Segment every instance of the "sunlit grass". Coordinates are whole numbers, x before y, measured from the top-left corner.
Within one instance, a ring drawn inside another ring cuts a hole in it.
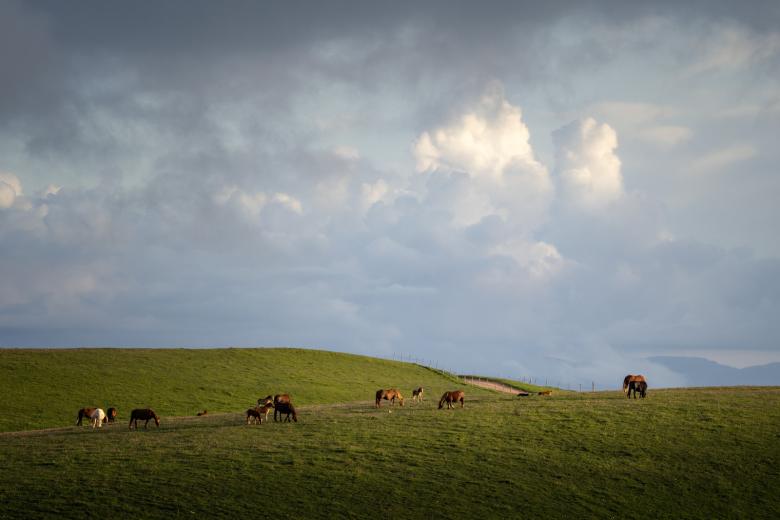
[[[317,399],[301,386],[300,423],[247,426],[237,410],[200,417],[164,417],[160,429],[128,431],[125,421],[99,430],[69,426],[56,430],[0,434],[0,517],[82,516],[99,504],[101,513],[110,516],[192,517],[253,515],[299,518],[323,517],[388,518],[572,518],[641,516],[652,518],[780,518],[780,388],[725,388],[654,390],[647,399],[627,400],[621,392],[567,393],[522,398],[467,388],[466,408],[440,411],[432,394],[426,402],[375,409],[369,395],[355,403],[355,382],[348,370],[342,372],[346,389],[330,378],[330,393]],[[365,364],[365,377],[382,377],[382,371],[408,382],[424,375],[418,367],[380,363],[374,375]],[[225,387],[239,402],[258,393]],[[341,395],[353,397],[343,402],[327,401]],[[380,384],[372,380],[360,393]],[[441,390],[453,382],[442,380]]]

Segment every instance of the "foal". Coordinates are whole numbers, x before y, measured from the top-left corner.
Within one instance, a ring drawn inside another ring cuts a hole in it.
[[[269,412],[275,407],[271,404],[265,404],[262,408],[258,406],[254,408],[247,409],[246,414],[246,420],[247,424],[251,424],[252,420],[259,424],[261,424],[264,417],[267,423],[268,419]]]

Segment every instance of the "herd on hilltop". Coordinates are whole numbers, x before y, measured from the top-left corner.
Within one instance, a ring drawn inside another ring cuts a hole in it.
[[[246,410],[246,424],[262,424],[263,420],[267,421],[272,409],[274,412],[274,421],[289,422],[298,422],[297,413],[289,394],[277,394],[258,399],[257,405]],[[88,418],[93,428],[101,428],[103,424],[116,422],[118,411],[113,407],[108,408],[107,412],[97,407],[84,407],[78,411],[77,426],[82,425],[83,418]],[[638,393],[642,399],[647,395],[647,382],[644,376],[630,374],[624,377],[623,386],[623,391],[629,399],[632,393],[635,400]],[[149,421],[153,420],[159,429],[160,417],[150,408],[132,409],[128,429],[138,428],[138,421],[145,421],[144,428],[148,427]],[[382,400],[387,400],[392,406],[397,400],[400,406],[404,406],[404,398],[400,391],[394,388],[377,390],[375,396],[375,407],[380,409]],[[439,401],[438,408],[442,409],[446,405],[447,409],[453,409],[458,402],[463,409],[465,402],[465,393],[461,390],[445,391]],[[424,387],[419,387],[412,390],[412,400],[416,402],[422,402],[424,395]],[[538,392],[539,395],[551,395],[551,390]],[[208,411],[197,412],[197,416],[207,416]],[[528,392],[521,391],[517,396],[528,396]]]

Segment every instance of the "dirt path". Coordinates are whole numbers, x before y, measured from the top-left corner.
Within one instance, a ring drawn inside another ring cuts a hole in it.
[[[517,394],[520,391],[505,384],[492,381],[483,380],[479,379],[468,378],[464,378],[465,382],[472,385],[494,390],[505,393]]]

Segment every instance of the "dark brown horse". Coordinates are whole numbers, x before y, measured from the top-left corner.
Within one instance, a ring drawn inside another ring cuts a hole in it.
[[[418,401],[418,399],[421,403],[423,400],[423,396],[424,390],[422,386],[412,390],[413,401]]]
[[[281,421],[282,414],[286,414],[286,417],[283,422],[290,422],[290,417],[295,422],[297,422],[297,413],[292,403],[288,402],[278,402],[275,407],[275,416],[278,411]]]
[[[641,375],[634,375],[630,374],[625,376],[623,383],[623,391],[628,397],[629,389],[629,384],[633,381],[641,382],[642,381],[646,382],[645,376]]]
[[[197,412],[196,416],[203,416],[208,415],[208,411],[204,409],[202,412]]]
[[[275,409],[274,414],[274,421],[277,422],[277,410],[280,405],[291,405],[291,399],[289,394],[276,394],[273,398],[273,405]],[[279,416],[279,420],[281,421],[282,412],[278,412]]]
[[[107,409],[106,415],[107,417],[107,422],[112,423],[116,421],[117,415],[117,409],[113,407]]]
[[[129,425],[129,429],[132,429],[134,424],[136,430],[138,420],[145,420],[145,430],[148,426],[149,421],[153,419],[158,429],[160,421],[158,415],[151,409],[133,409],[131,412],[130,422]]]
[[[400,406],[404,406],[404,399],[400,392],[394,388],[389,389],[380,389],[376,391],[375,407],[380,408],[382,399],[390,401],[391,405],[395,403],[396,397],[399,401]]]
[[[645,398],[647,389],[647,381],[631,381],[629,384],[628,392],[627,394],[630,400],[631,393],[633,390],[634,394],[635,400],[637,392],[641,393],[640,394],[641,398]]]
[[[444,393],[441,398],[439,404],[438,408],[441,410],[446,402],[448,409],[453,408],[455,403],[460,402],[462,408],[464,407],[465,393],[460,390],[455,391],[449,391]]]
[[[78,410],[77,423],[78,426],[82,425],[82,418],[88,418],[89,420],[97,408],[95,407],[86,407]]]

